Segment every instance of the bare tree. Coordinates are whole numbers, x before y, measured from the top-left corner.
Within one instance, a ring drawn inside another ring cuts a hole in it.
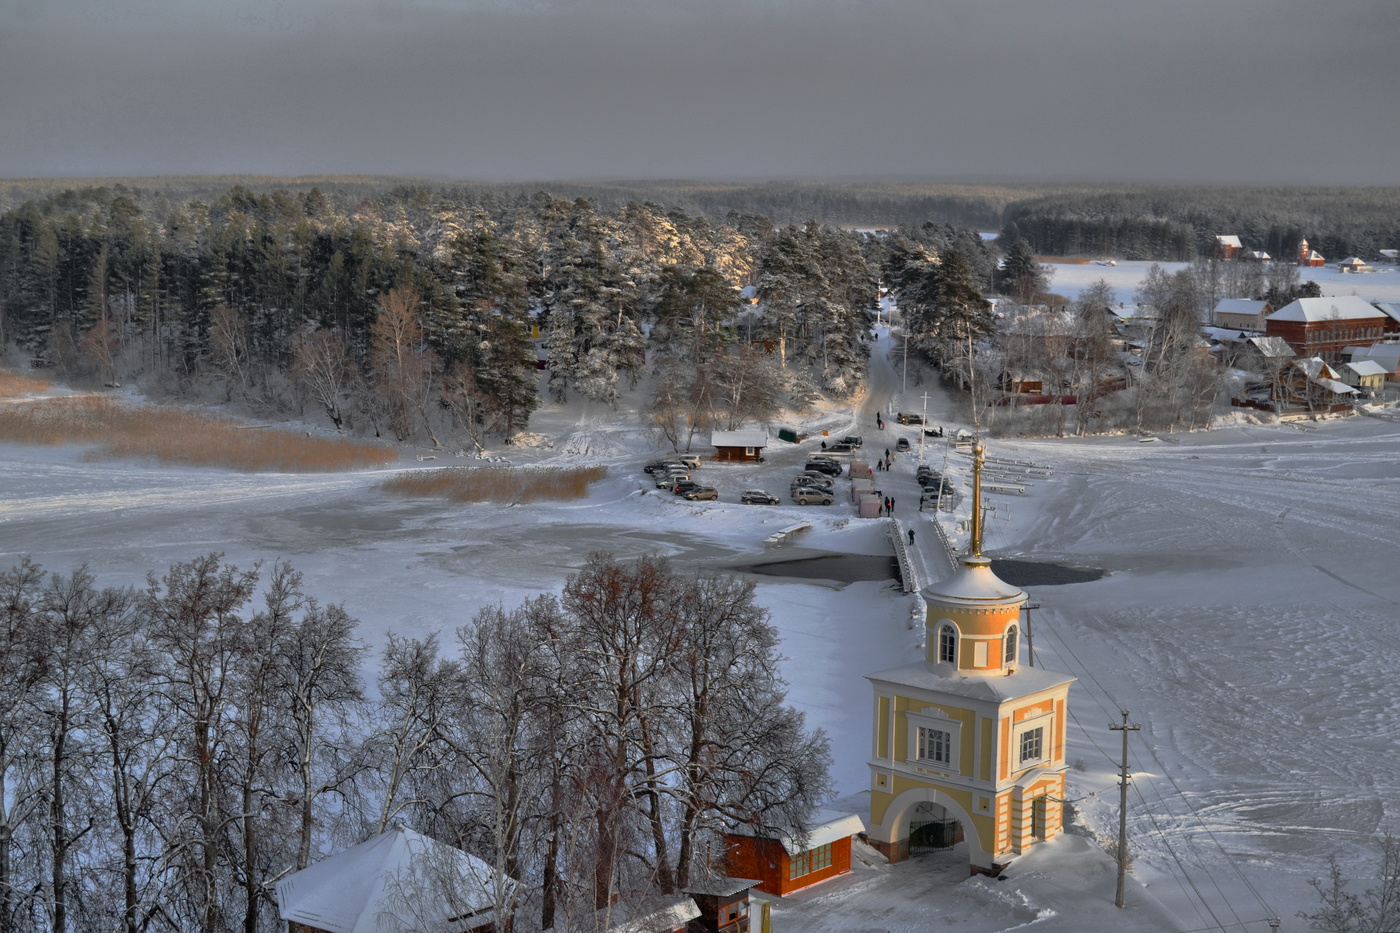
[[[440,446],[434,433],[430,409],[435,395],[433,354],[427,346],[418,316],[418,295],[411,290],[395,289],[380,298],[380,310],[371,329],[371,361],[375,389],[386,404],[389,428],[400,441],[412,438],[420,427],[427,432],[434,446]]]
[[[179,857],[176,867],[189,926],[203,933],[214,933],[227,924],[221,888],[220,856],[228,810],[221,766],[224,762],[223,734],[234,698],[234,681],[240,660],[249,647],[241,611],[252,597],[258,578],[258,570],[246,571],[222,563],[221,555],[214,554],[172,566],[164,578],[148,577],[148,586],[140,605],[166,674],[163,685],[172,704],[186,771],[188,819],[185,827],[169,827]]]
[[[301,391],[321,407],[338,430],[344,428],[348,417],[347,406],[359,379],[343,336],[339,331],[323,329],[301,331],[293,344],[292,378]]]
[[[13,933],[21,903],[19,894],[30,886],[15,883],[14,844],[16,832],[41,810],[43,803],[41,770],[42,759],[36,746],[43,729],[33,710],[48,664],[39,639],[35,638],[43,575],[42,569],[26,557],[19,565],[0,572],[0,933]]]
[[[1388,834],[1380,841],[1381,857],[1375,876],[1379,883],[1359,895],[1347,890],[1348,878],[1334,857],[1330,860],[1328,879],[1312,879],[1309,883],[1318,893],[1322,908],[1315,913],[1298,912],[1298,916],[1309,922],[1310,928],[1328,933],[1386,933],[1400,928],[1400,839]]]

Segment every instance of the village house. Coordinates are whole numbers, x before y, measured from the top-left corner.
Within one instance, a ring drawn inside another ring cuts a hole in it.
[[[1320,357],[1328,363],[1339,363],[1344,349],[1349,345],[1367,345],[1381,341],[1385,334],[1388,317],[1363,299],[1355,296],[1334,296],[1317,298],[1299,298],[1271,314],[1266,319],[1267,335],[1282,337],[1300,357]]]
[[[1367,361],[1374,362],[1385,371],[1389,382],[1400,382],[1400,343],[1392,343],[1388,342],[1366,346],[1347,347],[1343,355],[1349,362],[1356,363]]]
[[[1388,336],[1400,333],[1400,303],[1386,302],[1373,302],[1375,308],[1386,316],[1385,331]]]
[[[1317,356],[1293,361],[1274,384],[1273,399],[1275,410],[1280,414],[1305,411],[1312,415],[1351,412],[1359,390],[1343,382],[1338,372]]]
[[[901,861],[919,844],[949,845],[965,840],[972,872],[999,875],[1013,859],[1039,841],[1061,833],[1065,780],[1065,741],[1068,691],[1075,678],[1022,663],[1020,620],[1028,595],[997,577],[981,551],[981,473],[984,456],[980,442],[975,446],[971,543],[958,571],[925,589],[925,657],[913,663],[867,676],[874,693],[869,842],[893,861]]]
[[[1266,318],[1275,310],[1268,301],[1233,298],[1226,298],[1220,300],[1213,310],[1211,320],[1214,327],[1264,333]]]
[[[768,438],[764,430],[712,431],[711,444],[716,450],[715,460],[725,462],[759,462],[763,460],[762,452],[768,445]]]
[[[1358,257],[1352,256],[1340,262],[1337,267],[1342,273],[1361,273],[1373,271],[1373,267]]]
[[[1362,391],[1369,397],[1378,397],[1383,391],[1386,380],[1391,375],[1382,364],[1374,360],[1366,359],[1360,361],[1343,363],[1338,370],[1343,382]]]
[[[803,838],[787,833],[772,835],[758,835],[738,827],[725,835],[729,872],[756,880],[757,889],[776,896],[784,896],[850,871],[852,838],[866,829],[860,817],[854,814],[833,814],[815,824]]]
[[[1297,265],[1305,267],[1321,267],[1325,265],[1325,258],[1318,252],[1310,248],[1307,240],[1305,238],[1300,242],[1298,254]]]
[[[1218,235],[1215,237],[1217,253],[1220,259],[1231,260],[1238,258],[1243,250],[1243,246],[1238,236],[1232,235]]]

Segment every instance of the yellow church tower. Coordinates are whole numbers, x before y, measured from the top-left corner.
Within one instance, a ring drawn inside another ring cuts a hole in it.
[[[1068,691],[1075,678],[1022,664],[1019,629],[1026,593],[998,578],[981,552],[981,470],[985,451],[979,440],[974,449],[972,532],[968,550],[956,572],[923,590],[926,607],[925,657],[921,661],[867,676],[874,693],[869,840],[894,862],[908,858],[911,830],[918,836],[927,826],[943,827],[947,844],[958,838],[967,842],[973,873],[997,874],[1036,841],[1054,837],[1061,829],[1066,765],[1064,758]]]

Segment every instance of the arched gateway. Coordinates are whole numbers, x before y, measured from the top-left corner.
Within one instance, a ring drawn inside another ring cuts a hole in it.
[[[1018,630],[1026,593],[998,579],[981,553],[980,476],[984,450],[979,442],[974,451],[973,533],[968,552],[956,572],[926,589],[925,657],[921,661],[867,676],[874,693],[869,841],[896,862],[908,856],[911,815],[918,804],[937,805],[958,821],[968,846],[972,872],[996,874],[1037,839],[1049,839],[1060,832],[1064,797],[1066,703],[1073,677],[1020,664]]]

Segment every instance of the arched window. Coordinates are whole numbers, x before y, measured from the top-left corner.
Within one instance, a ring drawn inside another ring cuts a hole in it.
[[[956,663],[956,656],[957,636],[955,627],[950,624],[946,624],[939,628],[938,637],[938,661],[943,662],[949,662]]]
[[[1008,665],[1016,663],[1018,650],[1018,632],[1017,627],[1013,625],[1008,630],[1005,637],[1005,643],[1003,664]]]

